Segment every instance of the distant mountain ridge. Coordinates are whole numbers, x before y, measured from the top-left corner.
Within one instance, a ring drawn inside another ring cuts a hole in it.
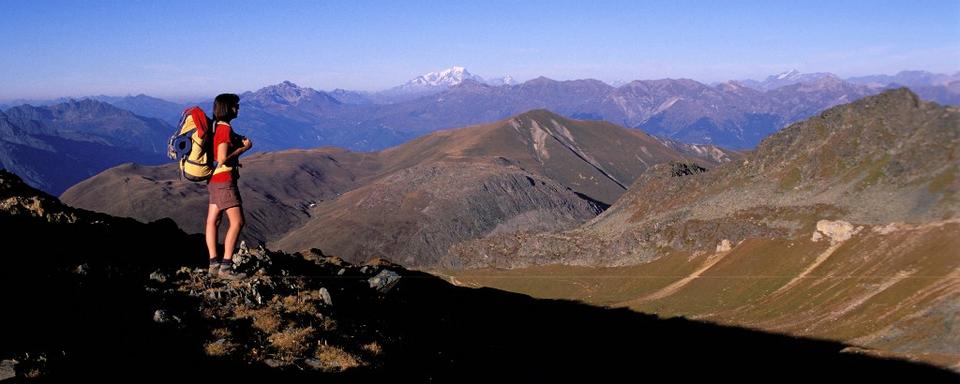
[[[405,101],[438,93],[468,81],[496,86],[516,84],[512,77],[507,76],[487,81],[482,77],[469,72],[466,68],[459,66],[454,66],[450,68],[425,74],[412,79],[401,85],[375,93],[368,93],[368,97],[372,100],[387,104]]]
[[[518,84],[492,85],[482,82],[463,67],[423,76],[422,84],[439,84],[427,94],[386,102],[375,93],[336,90],[327,92],[299,86],[289,81],[242,93],[244,107],[235,123],[236,130],[254,139],[256,152],[334,146],[363,151],[383,150],[435,131],[498,120],[530,110],[544,108],[577,119],[605,120],[644,131],[667,140],[696,144],[709,144],[742,149],[752,148],[763,138],[790,123],[813,115],[831,106],[849,102],[882,91],[884,86],[854,84],[829,74],[805,75],[793,70],[769,78],[794,83],[767,91],[756,90],[738,81],[709,85],[686,79],[638,80],[616,87],[591,79],[563,81],[540,77]],[[177,122],[181,112],[187,105],[199,105],[209,111],[213,99],[187,104],[173,103],[143,95],[120,97],[97,96],[86,98],[107,102],[140,116],[157,118],[171,125]],[[917,94],[922,98],[948,104],[960,104],[960,81],[947,82],[953,77],[922,72],[904,72],[884,79],[912,79]],[[113,142],[126,140],[128,134],[118,131],[99,138]],[[166,144],[163,138],[152,142],[150,152]],[[50,184],[45,181],[28,177],[28,181],[38,186]],[[123,156],[125,160],[140,156]]]
[[[108,104],[90,99],[86,99],[41,107],[24,105],[7,109],[5,113],[0,113],[0,167],[18,174],[32,185],[54,194],[59,194],[74,184],[107,168],[126,162],[135,162],[143,164],[159,164],[165,161],[166,140],[172,132],[172,127],[156,119],[139,116]]]
[[[794,69],[789,71],[774,75],[768,76],[764,81],[746,80],[740,80],[741,83],[752,88],[763,91],[767,91],[789,85],[800,83],[807,83],[816,82],[828,78],[840,79],[837,76],[830,73],[802,73]]]
[[[284,107],[288,115],[277,117],[276,122],[283,122],[293,114],[303,117],[298,119],[311,133],[296,142],[270,144],[268,148],[307,147],[319,145],[335,145],[357,150],[377,150],[434,131],[500,119],[532,109],[545,108],[571,118],[604,120],[640,129],[663,138],[694,144],[712,144],[735,148],[751,148],[763,138],[787,124],[810,116],[831,106],[848,102],[879,92],[884,89],[850,83],[830,74],[805,75],[794,71],[772,77],[785,85],[765,91],[753,89],[741,82],[729,82],[711,86],[687,79],[671,79],[634,81],[619,87],[613,87],[597,80],[556,81],[542,76],[519,84],[494,86],[471,78],[475,76],[464,70],[446,85],[431,87],[427,93],[385,103],[377,94],[339,90],[325,95],[341,104],[323,103],[318,107]],[[953,88],[946,86],[918,89],[920,96],[949,103],[960,101],[960,84]],[[240,127],[246,118],[260,119],[253,126],[282,131],[283,126],[261,119],[270,117],[247,114],[237,119]],[[439,83],[439,73],[416,84]],[[347,126],[353,127],[348,133],[343,128]]]
[[[912,88],[916,88],[947,85],[960,80],[960,71],[951,75],[945,74],[938,74],[925,71],[901,71],[894,75],[878,75],[854,77],[845,80],[849,82],[871,86],[880,87],[886,87],[892,85],[898,85]]]

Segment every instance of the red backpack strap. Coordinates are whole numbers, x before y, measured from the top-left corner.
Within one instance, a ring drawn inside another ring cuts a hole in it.
[[[190,108],[189,110],[198,131],[198,136],[200,139],[204,139],[209,129],[208,121],[207,117],[204,112],[201,108],[195,106]]]

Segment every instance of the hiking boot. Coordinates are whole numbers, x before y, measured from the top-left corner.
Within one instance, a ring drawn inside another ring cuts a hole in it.
[[[231,280],[241,279],[247,277],[245,273],[239,273],[235,271],[232,262],[228,263],[220,263],[220,266],[217,277],[224,279]]]
[[[208,276],[213,277],[217,277],[220,269],[221,265],[218,261],[212,260],[209,265],[208,270]]]

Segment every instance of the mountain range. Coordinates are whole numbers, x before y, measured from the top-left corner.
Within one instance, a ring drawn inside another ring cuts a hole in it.
[[[844,341],[854,353],[918,360],[957,370],[956,327],[960,238],[960,163],[960,109],[924,101],[904,87],[831,108],[769,136],[752,152],[740,153],[687,145],[684,152],[671,149],[679,144],[604,122],[573,120],[539,109],[489,124],[433,133],[384,152],[360,153],[328,148],[259,154],[246,158],[241,188],[249,202],[250,233],[266,236],[271,247],[341,256],[350,262],[383,256],[445,276],[458,285],[497,287],[541,297],[572,299],[668,316],[680,316],[798,336]],[[174,213],[174,221],[196,226],[204,201],[201,186],[173,182],[170,167],[120,166],[79,184],[63,195],[64,202],[150,221],[160,212]],[[131,197],[122,203],[104,197],[121,190]],[[143,207],[152,207],[154,217],[146,217]]]
[[[609,121],[626,127],[637,128],[665,140],[716,145],[738,149],[752,148],[763,138],[791,122],[811,116],[828,107],[882,91],[884,81],[908,82],[922,98],[949,104],[960,104],[960,84],[954,75],[941,75],[918,71],[868,78],[851,79],[865,84],[842,80],[830,74],[806,75],[793,71],[774,76],[759,90],[737,81],[708,85],[691,80],[675,79],[633,81],[615,88],[597,80],[557,81],[542,77],[517,84],[498,81],[479,82],[480,78],[460,66],[415,78],[393,90],[414,86],[427,93],[406,95],[403,100],[385,100],[380,94],[340,90],[324,92],[286,82],[243,93],[244,107],[236,123],[236,130],[254,139],[256,152],[336,146],[356,151],[382,150],[435,131],[494,121],[542,107],[570,118]],[[24,138],[15,138],[9,129],[0,138],[8,143],[0,154],[1,166],[22,174],[30,183],[56,195],[77,180],[123,162],[155,164],[162,160],[156,147],[163,147],[165,140],[155,140],[147,150],[130,142],[127,136],[162,137],[156,124],[175,124],[185,106],[144,95],[121,97],[97,96],[84,99],[105,103],[129,111],[147,123],[124,124],[137,132],[94,128],[88,116],[86,127],[100,135],[102,149],[71,154],[70,149],[52,150],[63,146],[90,145],[90,139],[76,143],[76,137],[70,136],[72,115],[59,120],[45,120],[48,136],[29,138],[33,144],[23,147]],[[80,101],[60,99],[45,101],[29,101],[39,108],[69,108]],[[40,146],[49,160],[42,163],[31,153]],[[6,124],[24,132],[24,120],[8,120]],[[6,107],[4,115],[21,113],[9,110],[31,106]],[[209,106],[211,99],[187,104]],[[108,110],[97,106],[91,110]]]
[[[251,138],[260,138],[264,149],[303,148],[330,145],[356,150],[377,150],[401,143],[430,132],[496,120],[541,107],[571,118],[604,120],[628,127],[638,128],[656,136],[688,143],[710,144],[739,149],[752,148],[763,138],[788,124],[813,115],[831,106],[848,102],[882,91],[882,87],[855,84],[828,74],[813,76],[789,76],[790,82],[769,90],[757,90],[734,81],[711,86],[691,80],[677,79],[634,81],[616,88],[597,80],[558,81],[542,77],[513,85],[494,86],[474,80],[464,71],[460,77],[443,77],[449,81],[435,87],[423,76],[416,86],[430,87],[430,92],[400,101],[384,102],[369,94],[340,90],[330,93],[297,87],[302,92],[316,92],[318,100],[280,107],[263,103],[260,93],[270,94],[295,85],[286,82],[246,94],[258,100],[249,111],[238,118],[238,126],[248,123]],[[960,82],[919,87],[920,96],[946,104],[960,103]],[[294,125],[299,136],[285,133]],[[269,132],[283,132],[280,136]]]
[[[958,254],[960,110],[931,102],[905,88],[858,84],[825,73],[806,77],[790,72],[769,81],[795,82],[760,91],[735,81],[710,86],[690,80],[635,81],[616,88],[595,80],[557,81],[541,77],[516,85],[494,86],[467,79],[440,92],[390,104],[347,104],[326,93],[286,82],[243,94],[243,119],[236,124],[269,151],[245,157],[241,180],[248,210],[247,242],[306,252],[315,247],[353,262],[385,256],[410,266],[450,273],[455,283],[501,287],[540,296],[572,298],[669,316],[683,316],[789,334],[845,341],[870,354],[889,354],[957,368]],[[154,155],[170,130],[167,124],[92,99],[40,107],[18,106],[3,111],[4,164],[25,164],[24,170],[83,165],[82,157],[57,159],[49,153],[121,154],[118,147]],[[170,216],[188,232],[198,232],[206,201],[202,185],[177,182],[173,165],[128,164],[106,170],[62,193],[69,204],[149,221]],[[335,142],[372,147],[403,139],[407,143],[375,153],[333,148],[290,149]],[[947,78],[903,74],[900,81],[936,82],[928,86],[949,97],[958,83]],[[753,151],[738,152],[694,142],[760,142]],[[140,107],[163,105],[154,99],[144,99]],[[443,130],[448,123],[467,128]]]
[[[699,146],[662,141],[641,132],[604,122],[571,120],[545,110],[535,110],[494,123],[436,132],[382,152],[353,152],[336,148],[293,150],[257,154],[244,158],[240,181],[248,217],[244,238],[253,243],[262,242],[288,249],[322,248],[352,262],[376,256],[400,260],[411,266],[439,264],[452,244],[501,232],[570,229],[594,217],[623,194],[627,186],[648,168],[663,162],[696,162],[708,166],[739,159],[743,154],[710,146]],[[202,232],[202,222],[195,217],[206,205],[206,192],[201,184],[177,182],[174,165],[148,167],[131,164],[112,168],[65,191],[60,198],[73,206],[150,221],[169,216],[188,232]],[[124,190],[125,199],[114,199],[109,191]],[[369,240],[361,243],[354,241],[358,235]]]
[[[339,101],[350,104],[368,104],[372,103],[383,104],[390,104],[414,99],[442,92],[467,81],[471,81],[492,86],[515,85],[516,81],[509,75],[503,77],[486,80],[482,77],[471,73],[465,67],[456,66],[436,72],[431,72],[412,79],[401,85],[377,92],[365,92],[338,90],[331,92]]]
[[[960,214],[955,196],[960,187],[957,153],[960,136],[960,116],[956,107],[946,107],[922,101],[908,89],[902,88],[826,110],[818,116],[795,124],[765,139],[758,148],[739,161],[728,162],[707,172],[678,176],[672,166],[661,164],[646,172],[601,216],[573,232],[598,241],[598,245],[565,260],[570,264],[601,265],[632,264],[649,261],[648,255],[659,254],[659,249],[666,246],[693,251],[711,250],[725,238],[734,244],[751,237],[776,236],[791,237],[813,229],[820,214],[823,218],[875,225],[897,222],[920,223],[951,219]],[[537,240],[508,238],[508,242],[519,242],[523,246],[503,258],[507,265],[497,264],[498,257],[487,253],[492,266],[516,266],[554,263],[558,260],[537,260],[557,253],[549,250],[537,256]],[[728,221],[730,217],[750,217],[762,213],[765,221],[746,225],[738,220]],[[553,237],[545,236],[545,244],[554,242]]]
[[[121,163],[134,161],[143,164],[159,164],[165,162],[165,147],[166,139],[172,131],[170,126],[156,119],[139,116],[106,103],[86,99],[41,107],[26,105],[10,108],[0,114],[0,167],[19,174],[29,183],[52,193],[59,193],[76,183],[105,169]]]
[[[771,135],[746,157],[699,173],[671,164],[656,165],[640,176],[610,208],[580,227],[562,232],[497,234],[452,246],[446,273],[462,284],[494,287],[545,297],[575,298],[603,305],[622,306],[670,317],[676,315],[797,335],[842,340],[882,354],[903,356],[958,369],[959,350],[960,248],[960,109],[923,101],[904,87],[832,108]]]

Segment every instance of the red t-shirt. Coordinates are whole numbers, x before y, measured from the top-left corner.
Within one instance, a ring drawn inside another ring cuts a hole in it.
[[[214,153],[214,160],[218,163],[218,167],[214,171],[214,173],[210,180],[211,183],[230,182],[235,180],[239,177],[236,167],[237,163],[237,159],[232,159],[227,164],[222,163],[217,149],[221,143],[227,143],[227,155],[236,149],[233,138],[234,134],[230,125],[224,122],[218,122],[216,126],[213,143]]]

